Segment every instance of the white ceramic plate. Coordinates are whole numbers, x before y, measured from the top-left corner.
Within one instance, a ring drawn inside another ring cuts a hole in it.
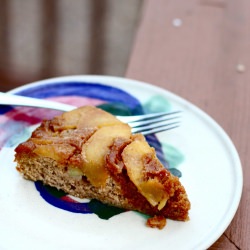
[[[242,189],[242,170],[238,154],[232,142],[219,125],[207,115],[195,106],[179,97],[163,89],[142,82],[121,78],[102,76],[71,76],[51,79],[26,85],[10,92],[42,98],[51,98],[59,101],[76,105],[92,104],[97,105],[104,102],[118,103],[120,99],[123,106],[127,103],[134,112],[138,112],[138,102],[145,112],[154,112],[160,110],[178,109],[183,111],[181,126],[177,129],[157,134],[158,140],[162,143],[164,152],[169,154],[170,158],[168,159],[172,166],[182,173],[181,181],[185,187],[191,202],[190,221],[186,222],[167,221],[167,226],[162,230],[152,229],[145,226],[146,219],[138,213],[130,211],[116,215],[107,220],[100,219],[96,214],[89,214],[75,213],[60,209],[50,204],[43,199],[32,182],[23,179],[15,169],[14,156],[14,149],[16,145],[28,137],[33,124],[39,123],[39,118],[50,117],[56,114],[55,112],[24,108],[14,109],[0,107],[0,232],[0,249],[7,249],[154,249],[206,249],[216,241],[229,225],[237,209],[240,200]]]

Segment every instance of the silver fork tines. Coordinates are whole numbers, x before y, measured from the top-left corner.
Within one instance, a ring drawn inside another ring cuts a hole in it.
[[[140,133],[144,135],[148,135],[150,134],[157,133],[165,131],[179,127],[180,123],[178,120],[177,122],[175,122],[163,124],[152,125],[139,127],[135,128],[132,128],[132,133]]]
[[[175,111],[171,112],[164,112],[151,114],[141,115],[126,117],[118,116],[118,118],[124,122],[128,123],[132,128],[132,133],[141,133],[144,135],[161,132],[172,129],[177,128],[180,124],[179,118],[181,117],[176,114],[178,114],[182,111]]]

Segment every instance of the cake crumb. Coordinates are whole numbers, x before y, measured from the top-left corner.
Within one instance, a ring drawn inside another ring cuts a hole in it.
[[[164,229],[163,228],[165,227],[166,223],[166,218],[163,216],[154,216],[150,218],[149,218],[146,223],[146,225],[152,228]]]

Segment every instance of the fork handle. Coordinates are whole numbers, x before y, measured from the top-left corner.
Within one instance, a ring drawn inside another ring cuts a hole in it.
[[[71,105],[60,103],[52,101],[35,98],[22,96],[16,95],[13,94],[0,92],[0,105],[22,106],[31,107],[44,108],[48,109],[52,109],[62,111],[69,111],[74,109],[75,107]]]

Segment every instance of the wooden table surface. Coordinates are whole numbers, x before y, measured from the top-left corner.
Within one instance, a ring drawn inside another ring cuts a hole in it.
[[[250,110],[250,29],[250,0],[191,0],[187,1],[173,0],[145,0],[141,18],[127,70],[126,77],[148,82],[168,90],[186,99],[201,108],[217,121],[228,134],[237,148],[242,163],[244,179],[244,184],[242,198],[237,212],[232,222],[220,238],[209,249],[250,249],[250,210],[249,206],[250,198]]]

